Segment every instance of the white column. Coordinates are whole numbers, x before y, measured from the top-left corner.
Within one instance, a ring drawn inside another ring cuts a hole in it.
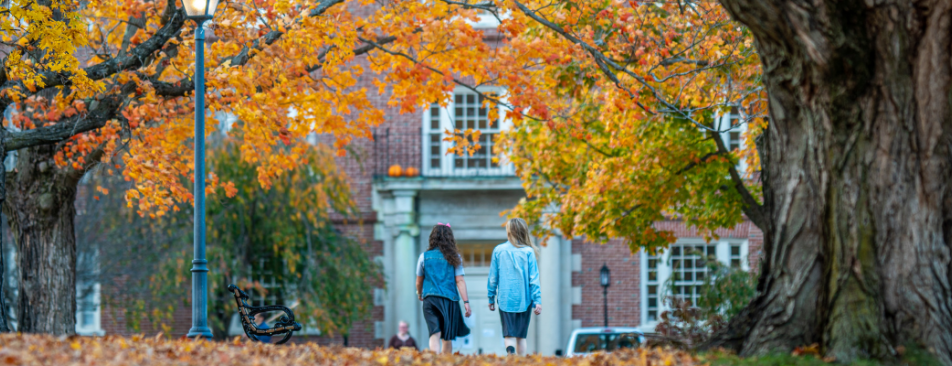
[[[561,266],[560,271],[560,303],[561,315],[560,319],[561,329],[560,337],[558,341],[559,347],[556,349],[561,349],[564,355],[568,350],[564,348],[567,346],[568,338],[574,329],[572,309],[573,305],[573,296],[572,275],[577,269],[573,267],[572,238],[560,237],[560,262]]]
[[[410,332],[415,335],[424,334],[420,329],[413,329],[418,322],[418,309],[420,305],[415,294],[415,284],[416,244],[414,238],[419,233],[414,210],[414,199],[417,192],[412,190],[393,191],[394,201],[393,208],[391,234],[394,238],[393,250],[392,281],[389,286],[393,293],[394,305],[394,322],[405,320],[411,327]]]
[[[545,355],[553,355],[557,349],[562,349],[562,331],[561,322],[562,318],[561,299],[561,241],[559,237],[551,237],[548,241],[546,246],[542,247],[539,260],[540,279],[542,302],[542,314],[537,317],[536,352]]]

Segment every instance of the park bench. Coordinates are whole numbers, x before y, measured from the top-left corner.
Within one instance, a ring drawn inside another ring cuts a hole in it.
[[[294,321],[294,314],[288,307],[280,305],[250,306],[244,301],[250,298],[246,293],[231,283],[227,289],[234,294],[238,309],[239,317],[244,331],[249,338],[255,341],[260,341],[256,336],[274,336],[284,334],[285,336],[274,344],[282,344],[287,342],[295,331],[301,331],[302,325]],[[274,326],[268,329],[259,329],[254,321],[254,315],[271,311],[281,311],[285,313],[275,322]]]

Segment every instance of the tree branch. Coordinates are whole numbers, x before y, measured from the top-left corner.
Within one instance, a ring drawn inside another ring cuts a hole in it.
[[[152,80],[153,85],[157,95],[165,97],[177,97],[186,95],[190,92],[194,91],[194,78],[189,79],[173,83]],[[375,45],[368,44],[352,50],[355,56],[366,54],[375,48]],[[395,41],[397,37],[391,36],[377,38],[378,44],[387,44]],[[323,65],[319,63],[308,67],[305,70],[310,73],[319,70]],[[231,64],[234,66],[240,66],[250,60],[250,57],[242,59],[242,64]],[[320,58],[322,61],[327,51]]]
[[[59,142],[78,134],[103,127],[108,120],[115,118],[122,104],[119,96],[111,96],[98,101],[97,106],[87,114],[64,119],[54,125],[18,132],[10,133],[1,141],[7,152],[39,145]],[[170,39],[178,34],[186,20],[184,10],[178,9],[170,12],[169,20],[150,38],[123,55],[84,69],[90,79],[97,80],[110,76],[120,71],[138,68],[144,66],[153,53],[161,49]],[[284,33],[273,31],[255,41],[251,46],[247,46],[231,59],[241,61],[232,65],[242,65],[254,56],[250,54],[252,49],[260,49],[277,41]],[[194,89],[194,83],[190,78],[188,82],[180,82],[176,84],[153,81],[157,94],[164,96],[183,96]],[[46,84],[44,90],[58,86],[68,86],[71,74],[46,72],[41,74]],[[312,16],[319,16],[335,5],[343,3],[343,0],[325,0],[307,15]],[[11,88],[25,89],[23,83],[18,81],[9,81],[0,86],[0,90]],[[5,96],[0,99],[0,110],[5,110],[12,101],[10,97]]]
[[[231,65],[244,65],[252,56],[253,58],[252,52],[261,50],[277,41],[285,33],[280,31],[271,31],[263,36],[262,38],[257,39],[250,45],[245,46],[239,53],[231,58]],[[335,5],[341,4],[345,0],[324,0],[307,15],[310,17],[316,17],[321,15]]]
[[[110,120],[115,118],[121,105],[121,96],[115,95],[93,102],[92,108],[88,113],[64,119],[53,125],[17,132],[7,132],[2,141],[3,151],[12,151],[35,146],[54,143],[65,140],[75,135],[103,127]]]
[[[741,177],[734,164],[729,164],[729,174],[734,185],[734,189],[740,194],[741,198],[745,205],[743,211],[754,224],[759,228],[766,230],[768,222],[767,216],[762,205],[757,201],[746,187],[743,178]],[[724,154],[729,153],[723,141],[718,133],[707,131],[713,137],[719,153]]]
[[[180,9],[171,14],[169,21],[165,24],[150,38],[123,55],[83,69],[91,80],[99,80],[115,74],[120,71],[134,69],[143,66],[150,56],[164,46],[166,42],[177,34],[183,26],[186,19],[184,11]],[[71,73],[41,72],[40,74],[45,84],[44,89],[61,86],[70,86]],[[12,89],[26,90],[25,85],[19,80],[4,82],[0,88],[0,92]],[[7,93],[0,97],[0,110],[4,110],[14,101]]]

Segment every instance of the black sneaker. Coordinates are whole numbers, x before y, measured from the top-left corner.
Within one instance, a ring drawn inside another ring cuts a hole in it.
[[[516,352],[515,348],[512,346],[507,346],[506,349],[507,354],[510,355],[514,355]]]

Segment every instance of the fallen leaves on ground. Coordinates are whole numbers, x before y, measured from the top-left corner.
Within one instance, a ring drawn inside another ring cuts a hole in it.
[[[686,352],[661,349],[637,349],[609,354],[596,354],[586,357],[569,358],[549,357],[534,355],[510,358],[491,355],[470,356],[460,355],[439,355],[428,352],[417,352],[409,349],[395,350],[373,350],[335,346],[320,346],[312,343],[277,345],[254,343],[238,339],[227,342],[182,339],[170,340],[160,337],[133,336],[129,338],[116,336],[96,337],[58,337],[46,335],[30,335],[0,334],[0,365],[103,365],[204,365],[222,366],[237,365],[245,366],[266,365],[347,365],[351,366],[432,365],[484,366],[505,365],[574,365],[585,366],[608,365],[629,365],[676,366],[697,364],[697,360]]]

